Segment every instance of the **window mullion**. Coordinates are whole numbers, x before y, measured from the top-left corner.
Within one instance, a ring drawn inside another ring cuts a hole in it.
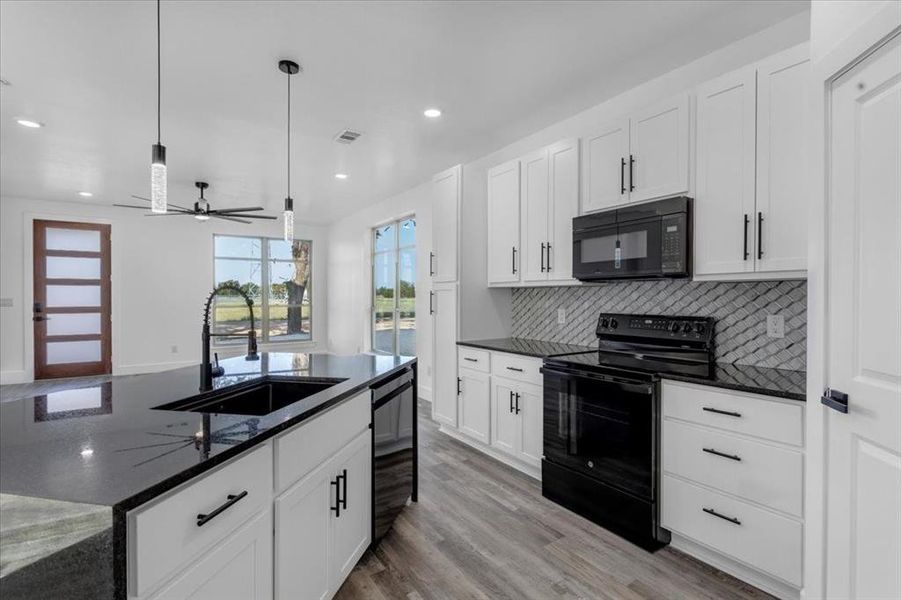
[[[268,257],[269,253],[268,240],[265,238],[260,238],[261,248],[261,283],[262,287],[261,294],[261,338],[263,343],[269,343],[269,338],[269,264]]]

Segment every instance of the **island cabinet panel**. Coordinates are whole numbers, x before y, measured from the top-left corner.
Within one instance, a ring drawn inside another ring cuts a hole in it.
[[[220,600],[224,598],[270,598],[272,594],[272,542],[272,510],[266,510],[217,545],[208,553],[177,576],[158,593],[152,596],[153,600],[180,600],[188,598],[195,600]]]
[[[369,545],[371,532],[371,433],[366,431],[275,500],[275,597],[279,599],[301,600],[331,598]]]
[[[282,492],[337,452],[341,448],[369,426],[371,419],[371,392],[366,390],[318,416],[283,434],[275,439],[275,486],[276,494]]]
[[[212,471],[127,514],[127,531],[129,552],[128,575],[129,594],[134,597],[145,597],[174,574],[214,548],[221,548],[226,537],[260,511],[270,509],[272,494],[272,450],[270,444],[265,444],[245,455],[237,458]],[[200,515],[215,515],[207,520],[200,519]]]

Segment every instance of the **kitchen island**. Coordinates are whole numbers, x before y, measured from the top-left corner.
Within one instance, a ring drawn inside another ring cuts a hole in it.
[[[353,435],[369,436],[369,407],[370,389],[415,366],[415,358],[396,356],[262,353],[258,362],[239,357],[223,360],[225,375],[215,378],[211,391],[199,392],[199,367],[122,378],[89,387],[0,403],[0,518],[3,560],[0,566],[0,597],[110,598],[153,597],[165,587],[164,576],[145,576],[140,586],[128,578],[137,572],[135,549],[152,534],[141,533],[135,515],[150,514],[147,508],[170,502],[207,480],[227,479],[223,473],[239,464],[254,482],[234,482],[235,489],[256,486],[270,496],[267,508],[259,493],[229,493],[220,519],[215,500],[206,515],[190,514],[182,536],[225,527],[233,516],[257,506],[272,527],[272,497],[317,470],[306,459],[316,453],[303,445],[309,440],[341,437],[341,422],[320,426],[331,414],[358,425]],[[343,500],[346,505],[348,480],[345,474]],[[336,504],[340,504],[338,485],[334,485]],[[330,440],[316,445],[326,449]]]

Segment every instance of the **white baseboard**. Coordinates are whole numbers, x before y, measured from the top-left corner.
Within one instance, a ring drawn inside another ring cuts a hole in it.
[[[521,462],[498,450],[488,445],[473,439],[462,433],[445,425],[439,425],[439,431],[453,438],[466,444],[496,460],[521,472],[541,482],[541,469]]]
[[[432,400],[432,388],[421,385],[419,385],[417,390],[419,398],[431,402]]]
[[[800,600],[800,590],[788,584],[773,578],[750,567],[729,558],[710,548],[673,532],[670,546],[715,567],[782,600]]]
[[[7,371],[0,371],[0,384],[12,384],[27,383],[28,381],[25,370],[17,370],[15,371],[9,370]]]

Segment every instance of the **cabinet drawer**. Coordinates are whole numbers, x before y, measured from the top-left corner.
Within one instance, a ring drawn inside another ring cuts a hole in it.
[[[129,553],[129,591],[132,596],[143,596],[154,587],[189,564],[203,552],[219,544],[235,529],[254,515],[270,505],[272,489],[272,449],[268,443],[246,455],[233,460],[195,481],[178,488],[128,514],[127,529]],[[229,501],[228,495],[238,496],[247,493],[220,513],[202,525],[198,525],[198,514],[209,514]]]
[[[665,528],[690,538],[793,585],[800,587],[802,580],[802,526],[800,522],[756,507],[736,499],[700,487],[664,474],[662,496],[662,524]]]
[[[493,375],[502,376],[516,381],[538,385],[543,385],[543,379],[540,370],[543,360],[522,356],[502,353],[492,352],[491,367],[491,372]]]
[[[802,505],[803,455],[798,451],[776,447],[710,429],[690,425],[664,418],[663,427],[663,467],[666,472],[675,474],[793,515],[802,517]]]
[[[728,391],[702,386],[664,381],[662,388],[663,412],[664,416],[797,446],[803,446],[803,408],[802,403],[769,399],[764,396]]]
[[[277,494],[282,492],[329,458],[369,426],[371,419],[371,392],[367,390],[345,401],[291,430],[275,438],[275,489]]]
[[[458,366],[461,368],[467,368],[487,373],[490,372],[490,353],[487,351],[469,347],[462,346],[458,346]]]

